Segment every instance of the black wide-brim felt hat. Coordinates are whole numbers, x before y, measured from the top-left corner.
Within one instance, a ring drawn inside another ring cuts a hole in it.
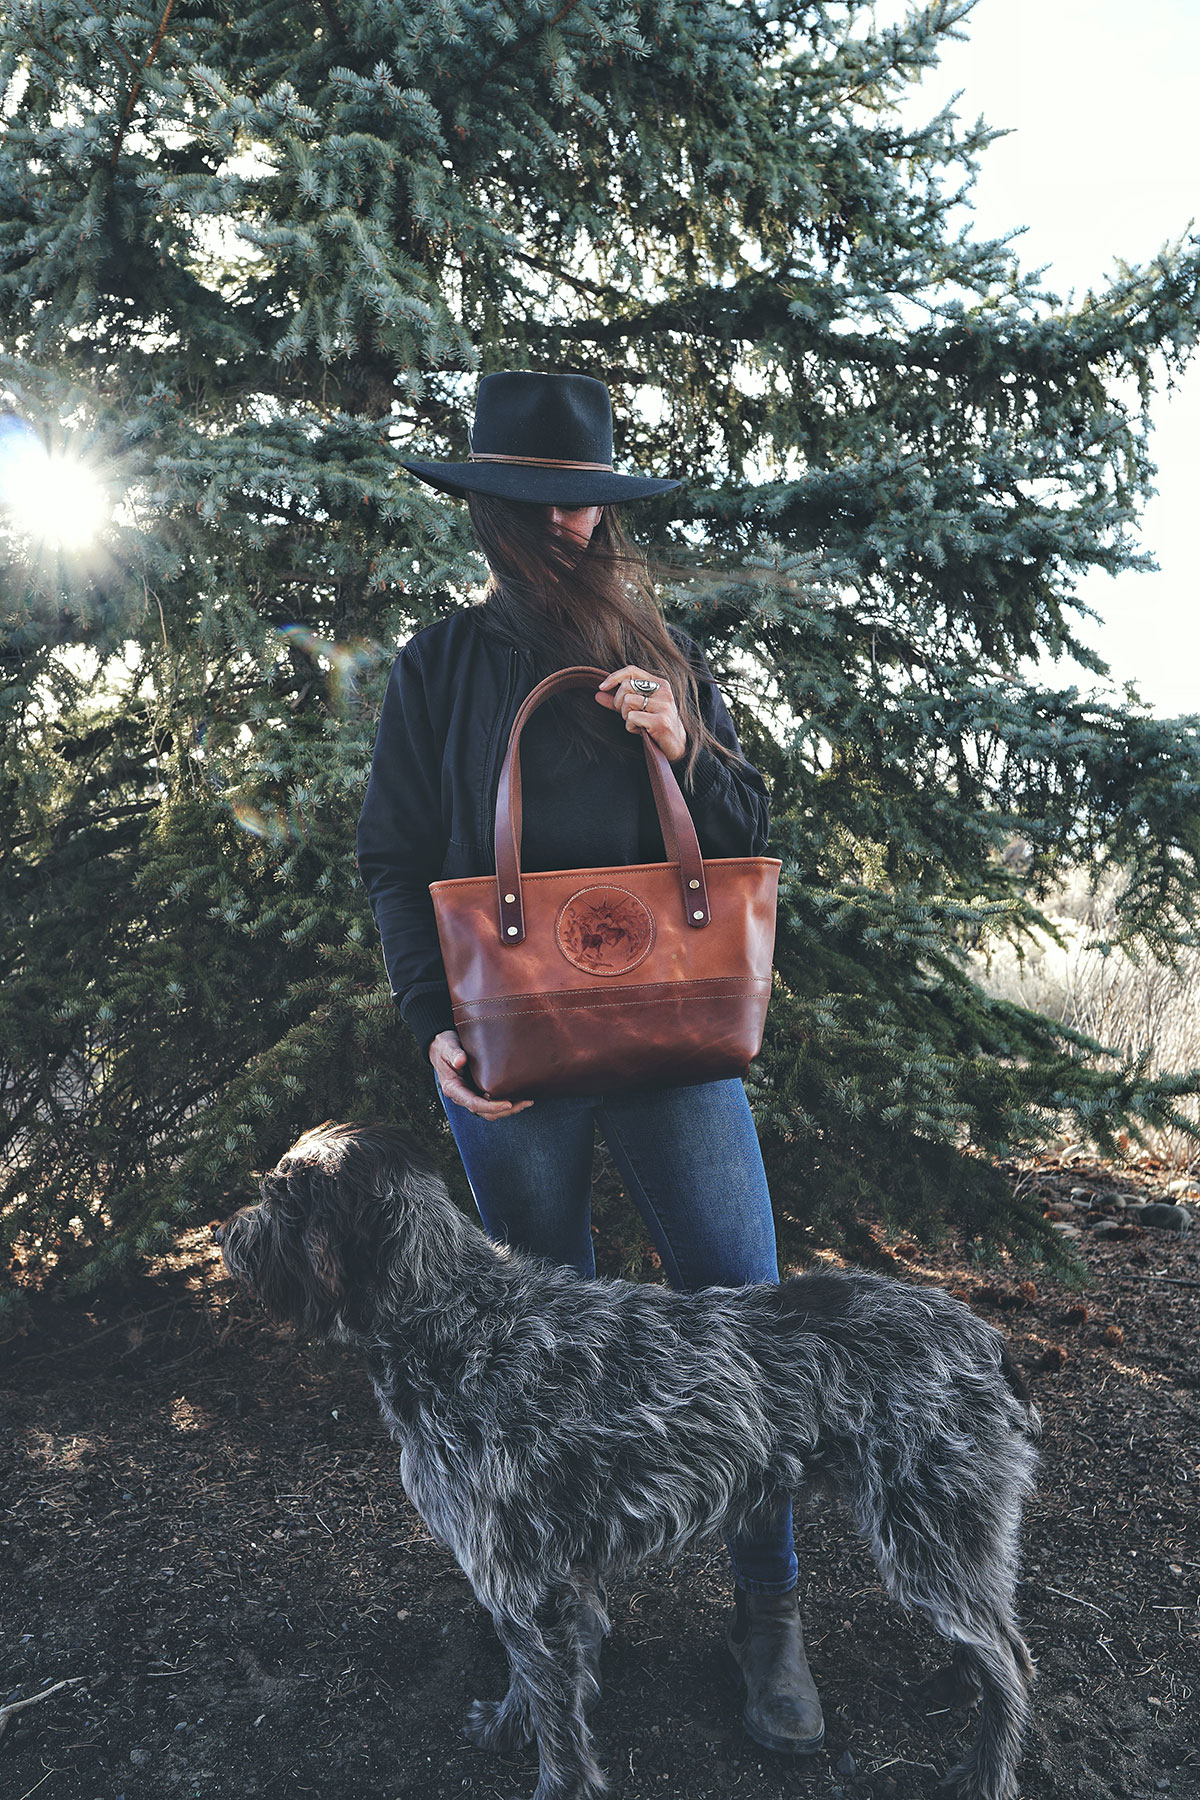
[[[479,384],[474,421],[470,434],[471,462],[464,464],[404,460],[400,466],[430,485],[460,497],[472,492],[510,500],[571,507],[626,502],[649,498],[681,486],[680,481],[617,473],[612,467],[613,443],[612,411],[606,384],[586,375],[504,371],[485,376]]]

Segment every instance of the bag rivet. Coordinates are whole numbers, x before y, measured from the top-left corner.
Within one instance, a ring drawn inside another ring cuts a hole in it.
[[[699,885],[699,881],[695,879],[691,879],[688,884],[690,889],[698,889]]]
[[[515,894],[509,893],[504,896],[504,898],[506,903],[514,905],[516,898]]]
[[[704,918],[704,914],[702,910],[698,910],[693,913],[693,918],[696,920],[701,920]]]
[[[508,929],[508,935],[513,936],[519,935],[517,926],[510,926]]]

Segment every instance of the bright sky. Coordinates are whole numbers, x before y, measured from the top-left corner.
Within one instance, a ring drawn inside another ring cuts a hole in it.
[[[1104,283],[1118,260],[1142,265],[1200,216],[1200,160],[1196,152],[1196,83],[1200,62],[1200,0],[1060,0],[980,0],[966,22],[967,42],[954,44],[912,97],[913,112],[928,115],[960,88],[959,115],[1012,130],[983,156],[974,203],[980,234],[993,235],[1025,225],[1017,251],[1025,267],[1048,265],[1046,284],[1062,296]],[[1079,632],[1109,663],[1116,683],[1131,681],[1159,714],[1200,713],[1200,585],[1195,572],[1200,549],[1194,531],[1200,482],[1200,353],[1176,391],[1154,401],[1152,453],[1159,469],[1158,494],[1143,514],[1142,542],[1160,564],[1158,574],[1091,575],[1080,591],[1100,619]],[[1092,678],[1063,664],[1047,666],[1044,679],[1059,685]]]

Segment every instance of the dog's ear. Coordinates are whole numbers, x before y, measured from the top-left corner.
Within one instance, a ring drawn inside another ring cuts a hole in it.
[[[319,1297],[317,1311],[329,1307],[335,1314],[345,1299],[347,1284],[343,1256],[344,1246],[333,1235],[329,1216],[322,1216],[312,1222],[303,1235],[309,1267],[312,1277],[314,1301]]]
[[[294,1159],[287,1172],[288,1208],[292,1216],[292,1228],[301,1253],[298,1260],[303,1295],[298,1322],[315,1335],[328,1332],[340,1323],[359,1325],[372,1307],[378,1284],[384,1220],[375,1195],[365,1192],[341,1161]]]

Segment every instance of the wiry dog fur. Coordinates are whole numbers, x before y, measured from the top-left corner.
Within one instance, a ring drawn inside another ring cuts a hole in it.
[[[598,1691],[596,1652],[607,1623],[600,1585],[653,1557],[673,1558],[702,1536],[738,1531],[785,1492],[817,1481],[842,1495],[893,1596],[924,1611],[955,1646],[956,1673],[980,1694],[977,1738],[945,1782],[961,1800],[1006,1800],[1012,1793],[1033,1665],[1012,1613],[1019,1515],[1032,1483],[1037,1417],[999,1335],[946,1293],[860,1273],[818,1273],[772,1285],[681,1294],[657,1286],[590,1280],[493,1244],[456,1209],[436,1171],[390,1128],[327,1125],[305,1134],[262,1184],[262,1204],[239,1212],[221,1233],[227,1268],[275,1314],[364,1348],[410,1498],[432,1532],[455,1554],[510,1656],[511,1683],[502,1701],[474,1703],[467,1731],[480,1746],[506,1749],[535,1740],[541,1764],[535,1800],[591,1800],[607,1786],[593,1755],[584,1709]]]

